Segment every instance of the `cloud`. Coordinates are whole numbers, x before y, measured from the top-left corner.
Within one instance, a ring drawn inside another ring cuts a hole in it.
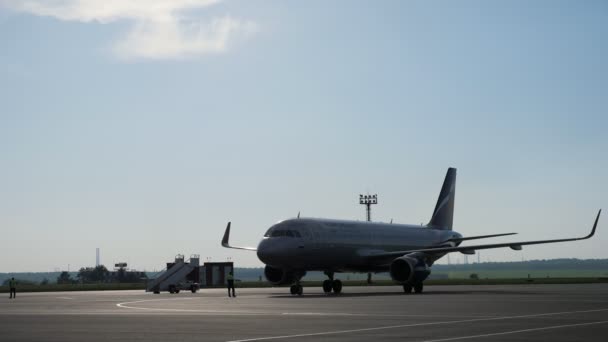
[[[225,52],[231,41],[238,37],[246,37],[256,31],[256,24],[250,21],[233,18],[227,15],[205,20],[197,19],[186,16],[186,12],[210,7],[222,0],[0,0],[0,6],[21,12],[50,17],[65,21],[95,22],[106,24],[118,21],[130,21],[134,24],[126,34],[113,44],[112,51],[118,57],[124,59],[146,58],[151,59],[171,59],[192,57],[205,54]]]
[[[249,22],[243,22],[227,16],[220,18],[216,18],[207,23],[199,22],[185,22],[173,20],[153,21],[145,20],[138,22],[125,38],[117,42],[114,46],[114,53],[123,58],[135,58],[140,57],[161,59],[194,56],[206,53],[217,53],[225,51],[231,38],[239,34],[247,35],[255,31],[255,25]]]

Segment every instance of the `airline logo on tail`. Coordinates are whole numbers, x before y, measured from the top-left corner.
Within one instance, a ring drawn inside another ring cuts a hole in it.
[[[456,174],[456,168],[449,168],[446,175],[436,206],[431,219],[428,225],[431,228],[446,230],[452,230],[455,196]]]

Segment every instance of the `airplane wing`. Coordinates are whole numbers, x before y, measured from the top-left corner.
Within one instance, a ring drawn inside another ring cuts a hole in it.
[[[418,252],[432,254],[441,253],[460,252],[464,254],[474,254],[475,250],[499,248],[503,248],[508,247],[514,250],[521,250],[523,245],[530,245],[552,243],[572,241],[588,239],[594,235],[601,212],[601,209],[600,209],[595,220],[591,233],[584,237],[559,239],[516,242],[490,244],[466,246],[450,247],[444,247],[440,246],[421,249],[400,251],[383,252],[370,254],[368,257],[375,258],[398,257],[406,254]]]
[[[252,247],[243,247],[231,246],[229,243],[229,238],[230,232],[231,222],[228,222],[224,235],[222,239],[221,245],[226,248],[239,249],[244,250],[257,251],[257,249]]]
[[[503,233],[501,234],[495,234],[489,235],[475,236],[467,237],[455,238],[451,238],[443,242],[459,242],[469,240],[479,239],[496,237],[503,236],[514,235],[518,233]]]

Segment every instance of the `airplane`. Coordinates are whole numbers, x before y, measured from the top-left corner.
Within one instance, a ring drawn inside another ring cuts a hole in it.
[[[404,293],[423,293],[423,281],[430,275],[432,265],[447,253],[458,252],[465,254],[475,254],[476,250],[499,248],[510,248],[514,250],[522,250],[522,246],[589,239],[594,235],[601,212],[599,209],[590,234],[583,237],[461,246],[464,241],[512,235],[517,233],[507,233],[465,237],[452,230],[455,196],[456,168],[448,168],[434,211],[428,224],[423,226],[400,224],[315,218],[294,218],[281,221],[270,227],[264,235],[257,248],[232,246],[229,242],[231,222],[228,222],[221,245],[228,248],[256,251],[258,257],[265,265],[264,273],[267,280],[274,285],[291,285],[290,289],[291,295],[303,295],[303,288],[300,281],[307,271],[323,271],[329,278],[323,282],[323,292],[339,294],[342,290],[341,280],[333,278],[335,273],[346,272],[376,273],[388,272],[393,281],[403,286]]]

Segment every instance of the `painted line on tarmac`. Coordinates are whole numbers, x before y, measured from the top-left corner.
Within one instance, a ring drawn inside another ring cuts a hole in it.
[[[397,318],[401,317],[434,318],[463,317],[462,315],[426,315],[404,314],[374,314],[354,313],[332,312],[280,312],[258,311],[236,310],[215,310],[193,309],[165,308],[151,308],[131,305],[148,302],[186,300],[199,299],[190,297],[188,298],[154,299],[134,301],[119,303],[115,305],[120,308],[157,312],[175,312],[194,313],[214,315],[254,315],[277,316],[338,316],[361,317],[393,317]],[[465,315],[464,317],[477,318],[493,318],[502,316],[484,315]]]
[[[461,318],[465,317],[472,318],[485,318],[502,317],[495,315],[432,315],[401,314],[381,314],[351,313],[329,312],[284,312],[280,315],[289,316],[340,316],[363,317],[393,317],[397,318],[401,317],[406,318],[406,317],[425,318],[445,318],[456,317]]]
[[[67,297],[55,297],[58,299],[72,300],[75,298]]]
[[[175,298],[171,299],[157,299],[145,300],[126,302],[116,304],[116,306],[122,308],[140,310],[145,311],[168,312],[200,313],[205,314],[212,314],[216,315],[220,314],[227,315],[267,315],[270,313],[264,312],[255,311],[233,310],[213,310],[191,309],[158,308],[151,308],[135,306],[130,305],[141,303],[148,302],[167,301],[184,300],[198,299],[196,298]]]
[[[604,324],[608,323],[608,321],[596,321],[598,322],[593,322],[573,324],[552,326],[538,328],[534,328],[493,333],[465,336],[448,338],[429,340],[421,341],[424,342],[434,342],[449,341],[469,339],[497,336],[503,335],[523,333],[530,332],[547,330],[556,329],[566,328],[591,325]]]
[[[227,341],[230,342],[243,342],[292,338],[322,336],[354,333],[361,332],[376,331],[412,327],[425,326],[446,325],[453,324],[503,320],[540,317],[548,316],[572,314],[608,311],[608,309],[594,309],[596,310],[573,311],[524,315],[474,319],[438,322],[418,323],[376,327],[345,330],[329,331],[313,333],[296,334],[292,335],[272,336],[235,340]]]

